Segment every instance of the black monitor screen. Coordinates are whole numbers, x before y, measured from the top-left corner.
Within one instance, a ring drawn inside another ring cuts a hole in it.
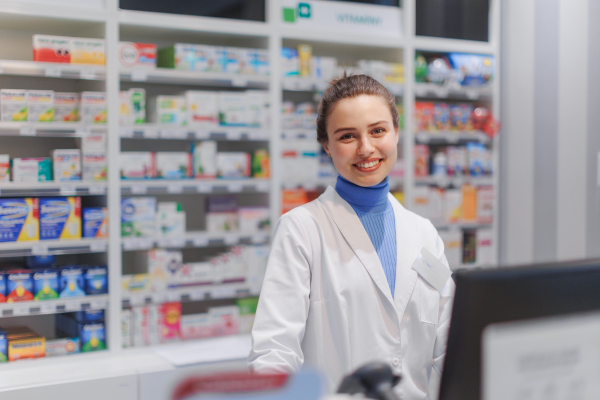
[[[426,36],[481,41],[488,41],[489,17],[489,8],[490,0],[416,0],[416,34],[422,36]]]
[[[265,21],[265,0],[162,0],[120,0],[120,8],[130,10],[201,16],[246,20]]]

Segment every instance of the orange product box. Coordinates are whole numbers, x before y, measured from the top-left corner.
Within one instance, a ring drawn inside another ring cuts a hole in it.
[[[464,221],[477,221],[477,190],[474,186],[468,185],[464,185],[462,188],[462,217]]]
[[[27,359],[45,357],[45,338],[37,334],[28,328],[26,327],[11,327],[6,328],[8,344],[8,357],[9,361],[14,361],[22,359]]]
[[[306,190],[300,188],[296,189],[282,190],[282,214],[284,214],[291,210],[308,202],[308,194]]]
[[[429,150],[428,146],[423,144],[419,144],[414,146],[415,170],[415,176],[420,177],[425,177],[429,175]]]
[[[434,121],[435,109],[435,104],[431,102],[415,102],[415,108],[414,112],[415,118],[415,126],[416,132],[425,131],[435,131],[436,129]]]

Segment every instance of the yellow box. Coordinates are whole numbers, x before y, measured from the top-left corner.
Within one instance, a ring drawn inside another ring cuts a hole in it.
[[[105,65],[105,41],[101,39],[77,38],[73,38],[71,44],[71,64],[82,64]]]
[[[8,342],[8,357],[9,361],[13,361],[25,359],[45,357],[45,338],[38,335],[27,327],[12,327],[6,329]]]

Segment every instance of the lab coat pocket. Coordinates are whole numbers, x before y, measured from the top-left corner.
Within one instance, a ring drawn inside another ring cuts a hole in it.
[[[427,283],[421,278],[419,276],[420,298],[420,318],[421,322],[433,324],[438,324],[439,318],[439,310],[440,296],[438,291]]]

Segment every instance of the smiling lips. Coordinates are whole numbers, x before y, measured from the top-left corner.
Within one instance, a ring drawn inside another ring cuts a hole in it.
[[[382,159],[372,159],[370,160],[366,160],[360,163],[354,164],[355,168],[362,172],[371,172],[376,170],[380,168],[382,163]]]

